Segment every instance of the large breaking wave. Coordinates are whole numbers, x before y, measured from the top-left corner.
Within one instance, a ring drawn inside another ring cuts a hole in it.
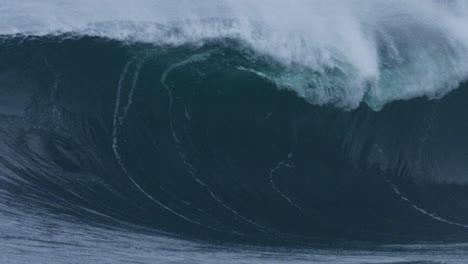
[[[45,208],[58,215],[65,215],[92,222],[112,221],[137,225],[198,238],[245,238],[249,239],[330,238],[396,240],[467,238],[468,122],[466,78],[468,71],[467,5],[465,1],[335,1],[299,1],[294,4],[278,1],[139,2],[129,6],[121,2],[57,1],[11,3],[3,1],[0,26],[0,147],[0,196],[6,207]]]

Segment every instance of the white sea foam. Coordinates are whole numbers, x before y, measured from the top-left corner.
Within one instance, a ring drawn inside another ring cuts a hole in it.
[[[0,0],[0,34],[27,34],[36,35],[70,33],[100,36],[127,41],[136,41],[177,45],[188,43],[197,43],[216,38],[234,38],[244,43],[258,53],[272,58],[283,66],[280,72],[261,72],[276,82],[295,91],[310,102],[317,104],[333,104],[347,108],[354,108],[364,101],[376,110],[391,101],[422,96],[437,98],[456,88],[468,75],[468,1],[420,0],[390,0],[384,1],[362,0],[298,0],[294,1],[266,0],[161,0],[157,1],[83,0],[79,1],[63,0],[44,0],[39,2],[31,0]]]

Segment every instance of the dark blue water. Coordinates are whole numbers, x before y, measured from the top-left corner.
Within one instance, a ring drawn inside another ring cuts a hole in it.
[[[168,46],[121,42],[102,38],[60,35],[42,37],[4,36],[0,42],[0,259],[4,263],[221,263],[426,263],[465,263],[468,237],[467,140],[468,129],[467,88],[465,83],[441,99],[431,100],[424,98],[392,102],[378,112],[364,103],[354,109],[312,104],[293,91],[281,87],[261,72],[273,74],[282,68],[267,57],[252,57],[253,50],[232,39],[214,40],[201,45]]]

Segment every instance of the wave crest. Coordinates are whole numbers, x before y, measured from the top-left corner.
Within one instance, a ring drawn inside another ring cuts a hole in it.
[[[468,71],[468,8],[466,1],[414,1],[392,0],[385,3],[365,0],[357,1],[297,1],[293,4],[283,1],[253,1],[249,0],[233,1],[205,1],[201,3],[181,0],[173,1],[138,1],[129,5],[124,1],[86,1],[74,2],[49,0],[39,5],[33,1],[5,1],[0,14],[5,18],[0,24],[0,35],[19,34],[36,35],[69,33],[104,37],[126,41],[148,42],[158,45],[200,44],[215,39],[235,39],[254,50],[257,56],[272,58],[280,67],[272,71],[265,69],[255,69],[282,86],[295,90],[298,94],[314,104],[332,104],[346,108],[355,108],[363,101],[377,111],[390,101],[424,96],[437,98],[456,88],[460,82],[466,79]]]

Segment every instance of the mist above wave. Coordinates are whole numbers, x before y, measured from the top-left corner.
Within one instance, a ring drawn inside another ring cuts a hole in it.
[[[4,18],[0,23],[0,34],[7,35],[15,34],[40,35],[69,33],[105,37],[120,40],[172,45],[199,44],[215,39],[231,38],[240,41],[259,55],[273,59],[275,67],[252,69],[282,86],[292,89],[311,103],[318,104],[332,104],[346,108],[354,108],[363,102],[378,110],[388,102],[422,96],[438,98],[455,88],[468,76],[468,1],[393,0],[384,2],[367,0],[353,1],[299,0],[293,2],[276,0],[196,1],[183,0],[137,1],[71,1],[67,0],[25,1],[1,0],[0,15]]]

